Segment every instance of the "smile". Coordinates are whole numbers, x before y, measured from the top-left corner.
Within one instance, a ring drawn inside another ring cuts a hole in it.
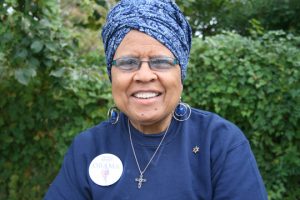
[[[133,96],[140,99],[147,99],[156,97],[160,95],[160,93],[154,92],[137,92],[139,93],[134,93]]]

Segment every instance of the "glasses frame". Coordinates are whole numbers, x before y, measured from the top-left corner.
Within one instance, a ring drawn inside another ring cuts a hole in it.
[[[178,59],[170,57],[157,57],[151,58],[148,60],[142,60],[138,58],[134,57],[120,57],[122,58],[115,59],[111,62],[111,66],[115,66],[115,67],[125,71],[136,71],[140,69],[143,62],[144,62],[148,63],[149,68],[152,70],[156,71],[160,71],[169,69],[171,68],[159,69],[154,68],[156,67],[151,66],[151,62],[152,62],[157,59],[168,59],[169,61],[172,60],[172,67],[174,67],[179,63]],[[117,66],[117,61],[124,60],[126,59],[133,59],[139,62],[138,64],[138,68],[130,69],[122,69],[121,67]]]

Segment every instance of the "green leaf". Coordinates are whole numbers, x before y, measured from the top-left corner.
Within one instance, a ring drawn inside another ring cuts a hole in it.
[[[57,45],[49,42],[50,43],[46,43],[46,45],[45,45],[47,49],[48,49],[53,52],[55,52],[57,49]]]
[[[27,68],[25,69],[17,69],[15,72],[15,77],[18,82],[24,85],[27,85],[32,77],[36,76],[36,70],[32,68]]]
[[[34,58],[30,58],[29,63],[29,67],[31,68],[35,68],[39,67],[40,63],[38,59]]]
[[[15,55],[15,59],[25,59],[27,57],[28,53],[28,52],[24,47],[23,49],[19,49]]]
[[[1,37],[1,41],[4,43],[2,44],[10,42],[13,40],[13,35],[9,32],[6,33]]]
[[[50,76],[53,76],[58,78],[63,76],[66,70],[64,67],[62,68],[60,68],[56,70],[51,71]]]
[[[37,40],[35,41],[31,44],[31,49],[34,53],[38,53],[42,50],[44,45],[43,44],[41,41]]]

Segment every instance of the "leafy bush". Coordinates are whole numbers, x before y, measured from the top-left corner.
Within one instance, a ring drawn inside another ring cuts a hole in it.
[[[250,140],[271,200],[279,200],[283,199],[292,200],[299,199],[300,195],[300,142],[300,131],[299,127],[300,121],[300,38],[278,31],[268,33],[258,38],[246,38],[234,33],[227,33],[201,40],[200,38],[194,38],[187,80],[185,81],[184,100],[195,107],[214,111],[237,124],[245,133]]]
[[[67,29],[62,26],[58,5],[56,1],[45,0],[32,3],[28,1],[20,2],[12,1],[1,5],[0,16],[0,91],[1,95],[0,102],[0,143],[0,164],[1,168],[0,177],[0,199],[41,199],[58,170],[65,152],[75,134],[103,120],[107,110],[106,106],[110,95],[107,78],[103,69],[97,66],[105,66],[103,57],[94,52],[81,56],[77,50],[77,46]]]

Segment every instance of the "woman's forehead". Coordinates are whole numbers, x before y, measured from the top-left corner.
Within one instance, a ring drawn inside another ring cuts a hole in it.
[[[148,56],[157,56],[162,55],[169,56],[173,56],[172,52],[164,45],[154,38],[144,33],[137,31],[133,30],[135,31],[130,31],[124,38],[119,46],[116,51],[115,56],[120,54],[124,55],[125,54],[131,54],[135,56],[139,56],[144,54]]]
[[[132,44],[137,43],[135,44],[152,45],[160,45],[164,46],[164,45],[154,38],[142,32],[135,30],[131,30],[126,34],[121,43],[121,44],[128,43]]]

